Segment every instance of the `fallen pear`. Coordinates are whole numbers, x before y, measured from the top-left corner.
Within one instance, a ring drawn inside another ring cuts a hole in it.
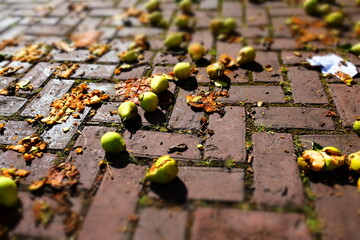
[[[148,180],[152,182],[163,184],[168,183],[175,179],[176,175],[177,177],[178,169],[177,164],[175,160],[168,155],[164,155],[164,156],[159,157],[153,165],[148,170],[145,177],[145,180]]]
[[[157,94],[161,93],[165,91],[169,88],[169,83],[168,78],[162,75],[158,75],[160,76],[154,76],[151,80],[150,85],[152,92],[156,93]]]
[[[181,63],[177,63],[174,67],[174,70],[173,70],[175,77],[179,80],[184,80],[188,78],[191,74],[191,68],[190,63],[186,62],[179,62]]]
[[[122,103],[121,104],[118,108],[118,114],[120,117],[122,121],[127,121],[136,118],[136,117],[138,114],[138,109],[135,103],[128,101]]]
[[[0,206],[6,207],[10,208],[13,207],[17,204],[18,200],[17,192],[18,193],[16,182],[11,179],[7,177],[1,176],[0,177]]]
[[[347,162],[349,166],[349,169],[355,171],[360,172],[360,151],[353,153],[349,155],[347,161],[349,162]]]
[[[142,109],[146,112],[153,112],[157,109],[159,101],[157,96],[155,93],[151,92],[143,92],[139,97],[140,105]]]
[[[101,145],[104,150],[108,153],[116,154],[117,153],[122,152],[126,150],[126,145],[122,137],[119,133],[115,132],[106,132],[101,138]]]
[[[249,63],[254,61],[256,56],[256,50],[251,46],[248,46],[241,48],[238,54],[237,59],[236,61],[238,65],[241,65]]]
[[[199,43],[193,43],[188,47],[188,51],[190,56],[194,61],[198,61],[203,58],[203,57],[205,53],[205,49],[203,45]]]

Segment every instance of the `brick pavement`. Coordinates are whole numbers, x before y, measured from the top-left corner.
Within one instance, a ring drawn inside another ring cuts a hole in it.
[[[302,149],[310,149],[312,141],[324,146],[335,146],[347,154],[360,150],[359,136],[351,129],[352,122],[360,116],[359,78],[355,77],[355,84],[350,87],[333,77],[322,77],[318,69],[309,69],[303,63],[307,57],[340,50],[339,46],[313,42],[305,47],[299,47],[285,21],[293,15],[310,21],[316,19],[307,15],[296,1],[257,1],[203,0],[193,6],[193,15],[197,21],[190,42],[202,42],[209,51],[201,62],[191,62],[198,70],[187,84],[170,83],[169,93],[175,98],[170,105],[149,114],[140,109],[140,125],[135,129],[123,125],[115,112],[124,98],[116,94],[115,85],[126,80],[171,72],[175,63],[192,61],[186,52],[169,52],[161,44],[168,33],[178,30],[173,21],[180,12],[175,1],[161,0],[161,12],[170,23],[169,30],[144,25],[137,19],[122,21],[121,17],[130,6],[144,11],[145,0],[92,0],[87,1],[67,0],[1,0],[0,5],[0,41],[7,40],[22,35],[21,40],[16,44],[2,47],[0,67],[23,67],[9,76],[0,76],[0,89],[8,88],[25,79],[35,88],[30,91],[21,89],[8,95],[0,95],[0,124],[5,123],[5,128],[0,130],[0,168],[15,167],[31,171],[28,177],[18,181],[21,216],[16,218],[4,239],[217,239],[360,239],[359,227],[360,196],[355,186],[355,175],[345,175],[341,173],[304,176],[295,162]],[[225,106],[225,114],[208,114],[189,107],[185,97],[201,90],[218,90],[206,74],[206,66],[222,54],[227,54],[235,58],[239,49],[245,44],[252,45],[258,50],[255,64],[234,69],[226,75],[230,81],[229,96],[220,100]],[[109,101],[93,107],[88,106],[77,118],[72,116],[65,122],[51,126],[38,122],[30,125],[29,119],[50,114],[50,104],[82,83],[87,83],[91,90],[99,89],[110,95]],[[99,57],[92,57],[87,47],[68,52],[53,48],[41,61],[31,63],[14,61],[7,57],[31,43],[46,43],[50,45],[59,40],[69,41],[72,34],[90,30],[101,31],[99,43],[112,45],[111,50]],[[27,189],[30,184],[46,175],[49,168],[61,162],[72,162],[80,172],[78,186],[69,190],[65,202],[57,194],[62,191],[48,187],[43,191],[32,193]],[[178,178],[165,186],[141,182],[152,159],[169,154],[178,161],[180,167]],[[38,134],[49,143],[48,152],[27,165],[20,153],[5,151],[4,147],[34,133]],[[131,70],[115,74],[114,70],[122,64],[116,54],[126,50],[138,32],[148,35],[151,48],[145,52],[142,60],[134,64]],[[117,131],[123,134],[129,153],[118,156],[117,163],[105,168],[98,163],[107,158],[98,141],[106,131]],[[352,25],[360,19],[360,9],[353,0],[339,1],[331,8],[346,11],[348,17],[340,31],[341,44],[358,42],[352,33]],[[208,28],[209,21],[216,17],[234,17],[237,23],[238,41],[227,42],[215,39]],[[45,202],[56,213],[48,225],[36,224],[33,209],[35,202]],[[69,77],[61,79],[54,74],[55,68],[64,63],[79,63],[79,68]],[[360,60],[355,54],[340,52],[344,57],[359,66]],[[169,147],[186,143],[186,151],[168,153]],[[202,117],[208,121],[208,125],[199,122]],[[320,28],[317,33],[326,33],[325,28]],[[75,152],[78,147],[83,148],[83,153]]]

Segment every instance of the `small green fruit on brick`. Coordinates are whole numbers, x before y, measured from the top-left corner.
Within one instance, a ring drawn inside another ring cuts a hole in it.
[[[356,43],[358,44],[353,45],[350,50],[352,52],[358,55],[360,55],[360,43]]]
[[[182,63],[177,63],[174,68],[174,73],[175,77],[179,80],[184,80],[188,78],[191,74],[191,70],[190,63],[186,62],[180,62]]]
[[[145,9],[150,13],[153,12],[157,10],[159,10],[160,5],[160,1],[158,0],[152,0],[148,1],[145,5]]]
[[[212,20],[211,19],[210,25],[210,27],[209,25],[211,31],[213,35],[218,35],[222,30],[223,32],[224,25],[224,21],[221,19],[216,18]]]
[[[249,46],[241,48],[238,54],[237,59],[236,61],[238,65],[241,65],[249,63],[254,61],[256,56],[256,51],[253,47]]]
[[[332,12],[334,13],[329,13],[329,14],[325,16],[325,22],[328,26],[337,27],[341,26],[343,23],[345,17],[343,13],[341,12]]]
[[[353,153],[348,156],[348,161],[349,169],[355,171],[360,172],[360,151],[358,152]]]
[[[163,184],[168,183],[175,179],[176,175],[177,177],[178,169],[177,164],[175,160],[166,154],[165,156],[162,156],[156,160],[156,161],[147,172],[145,178],[147,180],[158,183]]]
[[[18,202],[17,193],[18,192],[16,182],[11,179],[7,177],[1,176],[0,177],[0,206],[6,207],[10,207],[8,208],[14,207],[17,203]]]
[[[174,34],[170,34],[164,41],[164,45],[168,48],[179,48],[183,42],[184,38],[183,35],[184,37],[183,33],[172,33]]]
[[[135,103],[128,101],[126,101],[121,104],[118,109],[118,114],[123,122],[124,121],[125,121],[133,119],[138,115],[138,109]]]
[[[192,7],[192,3],[191,0],[182,0],[179,4],[179,9],[180,7],[181,11],[186,12],[191,12]]]
[[[224,27],[224,32],[228,34],[231,33],[235,32],[236,28],[236,22],[234,18],[228,18],[226,19],[225,19],[223,23]]]
[[[355,133],[360,135],[360,120],[356,120],[353,124],[353,129],[355,132]]]
[[[208,66],[207,65],[206,71],[210,79],[215,79],[219,78],[223,76],[225,71],[225,65],[220,62],[216,62],[212,64]]]
[[[156,94],[152,92],[144,92],[146,93],[142,93],[139,97],[140,105],[142,109],[146,112],[153,112],[157,109],[159,101],[158,98]]]
[[[318,9],[318,1],[316,0],[305,0],[303,4],[303,8],[306,13],[310,15],[316,14]]]
[[[151,80],[150,86],[152,91],[153,92],[159,94],[157,93],[161,93],[165,91],[169,88],[169,84],[168,80],[165,76],[161,75],[159,76],[154,76]]]
[[[174,21],[175,25],[179,28],[188,28],[190,24],[190,18],[186,15],[179,15],[181,16],[177,16]]]
[[[122,52],[118,55],[122,61],[127,62],[132,62],[136,61],[138,56],[136,52],[134,50],[130,50],[128,51]]]
[[[203,57],[205,53],[205,49],[203,45],[199,43],[193,43],[188,47],[188,51],[191,58],[195,61],[199,61]]]
[[[322,4],[318,6],[317,11],[318,13],[322,15],[326,15],[326,14],[330,13],[331,9],[331,6],[328,4]]]
[[[159,24],[159,23],[163,18],[163,16],[161,12],[157,11],[154,12],[153,12],[149,15],[148,16],[148,20],[151,25],[155,25],[155,26]]]
[[[122,137],[119,133],[113,132],[106,132],[101,138],[101,145],[104,150],[108,153],[112,153],[114,154],[125,151],[126,149],[126,145]]]

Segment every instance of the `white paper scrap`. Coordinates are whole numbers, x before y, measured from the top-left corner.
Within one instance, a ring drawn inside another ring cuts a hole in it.
[[[350,76],[351,77],[355,76],[358,72],[356,67],[350,62],[346,61],[342,58],[334,54],[327,54],[329,55],[321,56],[315,56],[311,58],[307,59],[311,66],[320,66],[323,74],[331,74],[337,77],[339,72],[344,73]]]

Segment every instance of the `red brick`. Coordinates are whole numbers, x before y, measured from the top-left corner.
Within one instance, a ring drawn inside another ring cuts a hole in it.
[[[237,43],[238,44],[234,43],[218,42],[217,43],[217,57],[218,57],[223,54],[227,54],[228,55],[235,59],[237,58],[238,53],[241,48],[241,45]]]
[[[112,176],[107,172],[100,186],[87,214],[79,234],[79,239],[93,240],[102,238],[107,240],[118,239],[127,239],[125,235],[124,230],[127,228],[129,216],[135,213],[138,195],[141,189],[139,182],[143,177],[145,173],[145,168],[131,164],[130,164],[123,168],[111,168]]]
[[[0,115],[3,116],[10,116],[16,113],[27,101],[27,100],[28,99],[19,97],[11,96],[0,96]]]
[[[321,56],[326,54],[324,53],[316,53],[312,52],[296,51],[296,52],[300,53],[300,56],[294,54],[294,51],[282,51],[281,53],[281,57],[284,64],[300,64],[301,62],[305,62],[307,58],[311,58],[313,56]]]
[[[256,82],[275,82],[282,81],[282,77],[280,69],[280,65],[277,54],[276,52],[264,52],[258,51],[256,54],[256,58],[255,60],[258,64],[257,68],[253,74],[255,83]],[[273,69],[272,71],[265,71],[262,67],[270,65]]]
[[[288,69],[288,77],[291,82],[293,98],[295,103],[305,103],[324,104],[328,103],[326,95],[319,77],[317,72],[308,70],[300,67],[292,67]]]
[[[246,19],[247,25],[251,26],[260,25],[267,25],[269,24],[269,20],[268,20],[266,11],[265,9],[261,9],[249,8],[246,12]]]
[[[224,160],[232,159],[236,161],[244,162],[246,160],[245,141],[245,109],[242,107],[225,107],[226,114],[222,117],[218,114],[214,114],[210,115],[208,129],[214,130],[214,135],[210,136],[206,141],[204,158]],[[234,143],[230,145],[230,143]]]
[[[276,38],[280,37],[291,38],[292,36],[292,34],[289,28],[286,24],[286,20],[289,18],[283,17],[279,18],[272,18],[272,22],[274,27],[274,35]]]
[[[73,161],[73,163],[81,173],[79,183],[80,183],[79,187],[90,190],[96,178],[99,168],[98,164],[105,156],[105,152],[102,148],[100,142],[101,136],[107,132],[114,131],[117,129],[105,127],[91,126],[86,126],[81,132],[81,134],[74,144],[73,151],[70,152],[68,159],[68,161]],[[80,146],[83,150],[83,154],[76,154],[75,149]]]
[[[119,37],[132,37],[139,34],[144,34],[148,36],[148,37],[153,36],[157,36],[163,33],[163,30],[162,30],[158,28],[149,28],[141,27],[137,28],[125,27],[118,31],[116,36]]]
[[[315,204],[315,208],[323,230],[322,233],[322,239],[326,240],[355,239],[360,239],[360,234],[357,227],[360,225],[359,213],[358,212],[360,208],[359,201],[360,203],[360,196],[356,186],[343,186],[339,185],[331,186],[319,183],[313,183],[311,187],[316,196]]]
[[[112,50],[108,52],[98,59],[97,62],[102,63],[115,63],[115,64],[119,62],[119,57],[117,56],[118,52]]]
[[[222,201],[231,201],[238,202],[244,200],[244,174],[243,170],[234,168],[230,171],[224,168],[216,168],[194,167],[181,167],[178,175],[181,181],[183,181],[187,188],[188,193],[186,197],[190,200],[199,200]]]
[[[329,110],[318,108],[292,107],[272,107],[268,109],[262,107],[256,109],[255,120],[255,126],[265,126],[271,128],[293,128],[306,129],[329,130],[334,130],[335,128],[334,124],[331,118],[325,116]]]
[[[120,13],[121,13],[121,11],[120,9],[112,8],[100,8],[98,9],[94,9],[90,11],[89,16],[94,17],[111,17]]]
[[[200,128],[200,124],[199,119],[204,115],[203,112],[197,112],[193,111],[191,107],[187,105],[186,101],[186,97],[187,95],[191,95],[192,94],[182,89],[180,89],[171,116],[169,120],[169,125],[171,128],[178,129],[198,129]]]
[[[216,0],[205,0],[200,2],[200,7],[198,7],[202,10],[214,10],[218,8],[218,1]]]
[[[59,52],[55,51],[53,54],[53,59],[56,61],[86,61],[90,55],[89,51],[87,50],[75,50],[68,53],[66,52]]]
[[[206,49],[210,49],[212,48],[213,38],[211,32],[208,30],[199,30],[195,32],[192,37],[191,43],[202,43]],[[210,55],[208,55],[207,59],[210,59]]]
[[[294,50],[299,48],[294,40],[295,39],[281,38],[276,38],[272,40],[274,41],[270,48],[273,50]]]
[[[352,126],[353,123],[356,119],[356,117],[360,116],[360,107],[359,103],[360,87],[359,85],[356,85],[349,87],[343,84],[331,84],[330,87],[333,97],[335,104],[340,115],[340,117],[344,126]]]
[[[75,81],[69,80],[65,80],[51,79],[47,84],[41,91],[38,95],[39,97],[32,100],[30,104],[24,110],[21,115],[24,116],[30,116],[34,117],[37,115],[41,115],[46,116],[49,114],[50,110],[50,106],[51,104],[54,100],[62,98],[63,95],[68,92],[68,91],[72,86],[74,82]]]
[[[11,82],[15,82],[16,78],[14,77],[0,77],[0,89],[4,89],[8,87]]]
[[[154,239],[164,239],[181,240],[185,239],[185,236],[187,224],[186,222],[187,218],[187,213],[183,211],[179,210],[172,210],[151,208],[147,208],[142,210],[140,215],[140,219],[137,225],[133,240]]]
[[[302,184],[294,152],[294,148],[291,134],[277,133],[255,133],[253,136],[253,141],[254,147],[253,154],[254,158],[253,162],[254,178],[254,186],[255,190],[254,195],[254,200],[261,205],[272,206],[282,206],[286,207],[290,206],[295,207],[301,207],[304,203]]]
[[[63,226],[64,215],[56,214],[50,224],[46,227],[42,225],[36,225],[35,221],[35,217],[32,208],[35,201],[43,201],[50,205],[51,209],[54,210],[58,207],[58,204],[52,199],[48,197],[35,197],[29,193],[23,192],[19,192],[19,199],[21,200],[22,206],[23,211],[21,220],[12,231],[13,234],[25,236],[30,236],[35,238],[39,238],[64,239],[68,237],[65,235],[64,224]],[[71,198],[70,200],[72,205],[71,210],[75,212],[80,212],[81,205],[80,204],[80,199]]]
[[[240,102],[257,102],[262,101],[268,103],[285,103],[284,97],[285,96],[280,86],[231,86],[229,90],[229,97],[220,99],[219,101],[224,103],[231,104],[237,104]]]
[[[115,75],[114,78],[115,79],[125,80],[133,78],[139,78],[143,76],[146,66],[141,66],[133,68],[132,67],[131,71],[125,71],[120,73],[120,75]]]
[[[196,146],[200,143],[200,139],[195,136],[184,134],[174,133],[160,132],[144,131],[140,130],[133,134],[127,131],[124,134],[124,138],[126,142],[128,151],[135,156],[139,156],[153,158],[159,157],[163,155],[169,155],[175,158],[182,159],[200,159],[200,153]],[[169,148],[180,144],[186,144],[188,148],[186,151],[179,153],[168,153]]]
[[[237,29],[238,31],[241,35],[242,36],[246,38],[252,38],[256,37],[259,38],[268,36],[268,30],[261,27],[247,27],[245,28],[239,28]]]
[[[25,31],[25,34],[34,35],[58,35],[62,36],[67,34],[68,33],[70,29],[68,26],[55,25],[34,25],[30,27]]]
[[[184,62],[182,61],[189,62],[191,61],[191,59],[190,57],[187,57],[187,59],[183,60],[183,55],[173,54],[167,52],[163,53],[164,52],[158,52],[155,57],[153,62],[155,63],[153,64],[165,65],[172,64],[176,64],[179,62]]]
[[[82,32],[90,30],[94,30],[97,29],[98,26],[102,20],[101,18],[94,18],[86,17],[81,23],[77,25],[76,30],[77,33]]]
[[[301,16],[306,14],[302,8],[292,7],[289,7],[285,8],[271,8],[270,11],[270,15],[273,16],[290,16],[288,17],[295,16]]]
[[[80,64],[79,68],[75,71],[76,72],[69,77],[74,78],[83,78],[87,79],[88,78],[92,78],[109,79],[112,75],[116,67],[116,65],[108,65],[84,64]]]
[[[280,240],[293,239],[299,240],[312,239],[308,231],[302,215],[294,213],[276,213],[260,211],[244,211],[233,209],[199,208],[194,213],[194,221],[191,234],[191,239],[195,240],[212,239],[223,240],[244,238],[245,239],[259,239]]]
[[[31,69],[22,79],[23,80],[30,80],[30,84],[36,89],[42,85],[53,72],[54,71],[53,67],[54,68],[59,64],[52,64],[44,62],[40,62]]]
[[[241,18],[242,16],[242,9],[241,2],[223,2],[222,7],[222,16],[226,17]]]
[[[0,135],[0,143],[3,144],[16,144],[19,140],[36,132],[36,128],[30,126],[27,122],[23,121],[0,121],[0,123],[5,123],[5,126],[3,130]]]

